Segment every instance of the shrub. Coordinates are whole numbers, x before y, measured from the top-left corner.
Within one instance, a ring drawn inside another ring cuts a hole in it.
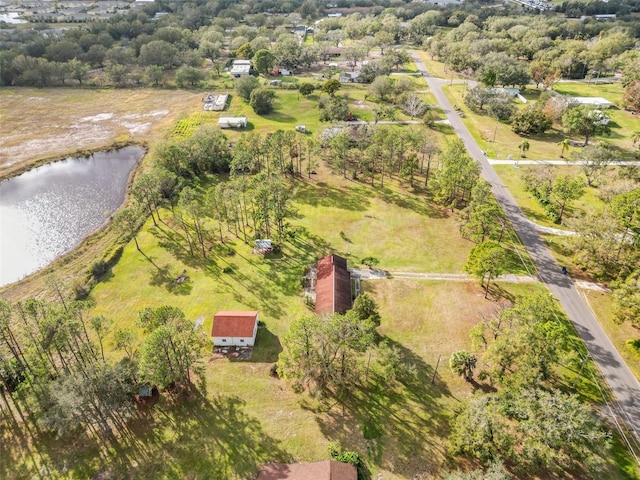
[[[379,264],[379,260],[377,258],[373,257],[363,257],[361,261],[362,264],[370,268],[370,269],[374,267],[375,265]]]
[[[552,119],[543,112],[542,109],[535,106],[528,106],[516,113],[512,120],[512,128],[515,133],[527,135],[535,135],[543,133],[552,126]]]
[[[81,300],[85,299],[88,295],[90,290],[89,286],[85,280],[80,278],[75,278],[72,282],[71,286],[75,300]]]
[[[239,96],[243,98],[247,102],[250,100],[251,94],[254,90],[260,87],[260,83],[258,79],[250,75],[246,75],[239,78],[236,82],[235,89]]]
[[[315,302],[310,295],[305,295],[303,299],[304,302],[306,306],[310,308],[311,310],[315,310]]]
[[[101,259],[96,261],[91,265],[90,270],[91,275],[96,279],[98,279],[108,271],[109,267],[108,263],[103,259]]]

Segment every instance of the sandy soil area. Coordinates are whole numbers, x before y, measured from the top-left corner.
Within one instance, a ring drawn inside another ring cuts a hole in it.
[[[10,88],[0,91],[0,176],[8,176],[29,166],[47,159],[59,158],[78,151],[94,149],[109,145],[115,142],[149,142],[164,137],[178,116],[202,109],[201,92],[142,89],[136,90],[32,89]]]

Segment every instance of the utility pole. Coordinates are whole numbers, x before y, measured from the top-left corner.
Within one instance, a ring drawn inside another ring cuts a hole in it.
[[[440,354],[439,354],[437,362],[432,379],[431,383],[434,384],[437,372],[441,359],[442,355]]]

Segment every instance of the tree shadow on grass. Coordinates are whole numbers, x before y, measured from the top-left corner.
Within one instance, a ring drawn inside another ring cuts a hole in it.
[[[531,219],[538,222],[546,222],[550,219],[543,213],[540,213],[540,212],[524,206],[521,206],[520,208],[527,218]]]
[[[150,285],[155,286],[159,286],[165,288],[167,291],[176,295],[189,295],[193,288],[192,282],[187,275],[186,279],[183,277],[184,273],[181,275],[175,275],[176,271],[172,272],[169,265],[163,265],[165,266],[159,267],[152,273],[151,278]]]
[[[386,202],[431,218],[448,218],[449,216],[447,209],[426,201],[424,198],[418,198],[408,193],[403,193],[395,191],[385,187],[375,189],[375,194]]]
[[[49,478],[57,470],[63,469],[65,460],[65,454],[56,455],[56,452],[65,450],[74,445],[84,448],[93,448],[97,450],[96,443],[90,438],[83,435],[79,435],[62,442],[53,435],[36,431],[30,423],[24,423],[14,411],[8,416],[0,417],[0,470],[0,478],[8,480],[28,478]]]
[[[276,110],[271,113],[264,115],[260,116],[266,120],[270,120],[275,122],[292,124],[295,123],[295,118],[278,110]]]
[[[332,207],[345,210],[358,211],[366,211],[370,205],[370,201],[368,197],[351,189],[337,187],[321,182],[314,184],[305,183],[301,185],[296,196],[296,202],[317,207],[318,206]]]
[[[174,258],[184,264],[193,268],[200,267],[204,260],[205,264],[209,259],[203,259],[200,245],[194,245],[194,250],[192,254],[186,241],[182,235],[171,228],[163,228],[159,226],[154,226],[148,230],[157,240],[160,247],[172,254]]]
[[[445,440],[449,433],[449,414],[443,407],[439,399],[445,396],[452,396],[447,386],[435,375],[434,384],[434,367],[425,363],[423,359],[400,343],[386,339],[398,352],[405,369],[394,382],[387,382],[372,365],[368,380],[350,391],[348,396],[333,404],[325,403],[325,411],[317,411],[316,420],[324,435],[331,440],[339,442],[345,449],[356,450],[366,448],[366,456],[370,463],[385,468],[393,469],[397,473],[411,478],[424,470],[424,458],[446,456]]]
[[[82,438],[80,442],[57,442],[48,444],[42,454],[56,470],[61,471],[64,465],[82,478],[136,479],[143,478],[191,479],[200,478],[253,478],[261,464],[272,461],[287,462],[292,458],[280,445],[279,441],[269,436],[263,429],[259,421],[246,412],[244,400],[233,396],[217,396],[210,400],[198,392],[188,398],[174,401],[164,395],[151,414],[138,416],[130,422],[119,437],[102,438],[99,445],[87,438]],[[20,476],[13,477],[9,475],[2,478],[25,478]]]
[[[275,335],[265,326],[260,326],[258,330],[252,356],[249,361],[259,363],[273,363],[277,361],[280,353],[283,349],[279,337]]]
[[[503,300],[506,300],[511,303],[515,303],[515,296],[507,290],[503,288],[500,284],[494,282],[494,283],[489,284],[488,291],[486,297],[489,300],[496,302]]]
[[[181,478],[244,478],[254,475],[261,464],[270,461],[287,461],[291,457],[279,445],[278,441],[267,435],[257,419],[246,414],[244,401],[235,396],[217,396],[210,400],[200,395],[177,403],[164,405],[155,412],[156,424],[151,438],[144,437],[146,450],[150,453],[148,462],[139,462],[136,469],[140,475],[134,478],[141,478],[146,472],[163,471],[169,466]],[[168,436],[167,430],[173,434]]]
[[[572,252],[565,243],[564,239],[555,236],[547,235],[544,238],[544,242],[547,247],[551,249],[555,254],[563,256],[571,256]]]

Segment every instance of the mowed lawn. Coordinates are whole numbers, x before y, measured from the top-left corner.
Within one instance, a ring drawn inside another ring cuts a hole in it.
[[[567,227],[555,224],[547,216],[535,197],[525,189],[524,177],[529,169],[539,169],[548,167],[535,165],[521,165],[517,168],[511,165],[493,165],[494,169],[498,174],[528,218],[542,225],[562,229]],[[559,175],[579,176],[583,178],[585,183],[585,191],[581,198],[572,202],[563,215],[563,224],[573,216],[581,216],[591,211],[596,211],[604,206],[603,200],[598,197],[598,188],[586,186],[586,178],[582,172],[582,168],[574,165],[552,165],[551,168],[554,176]],[[617,172],[617,167],[610,167],[607,174],[613,179]]]

